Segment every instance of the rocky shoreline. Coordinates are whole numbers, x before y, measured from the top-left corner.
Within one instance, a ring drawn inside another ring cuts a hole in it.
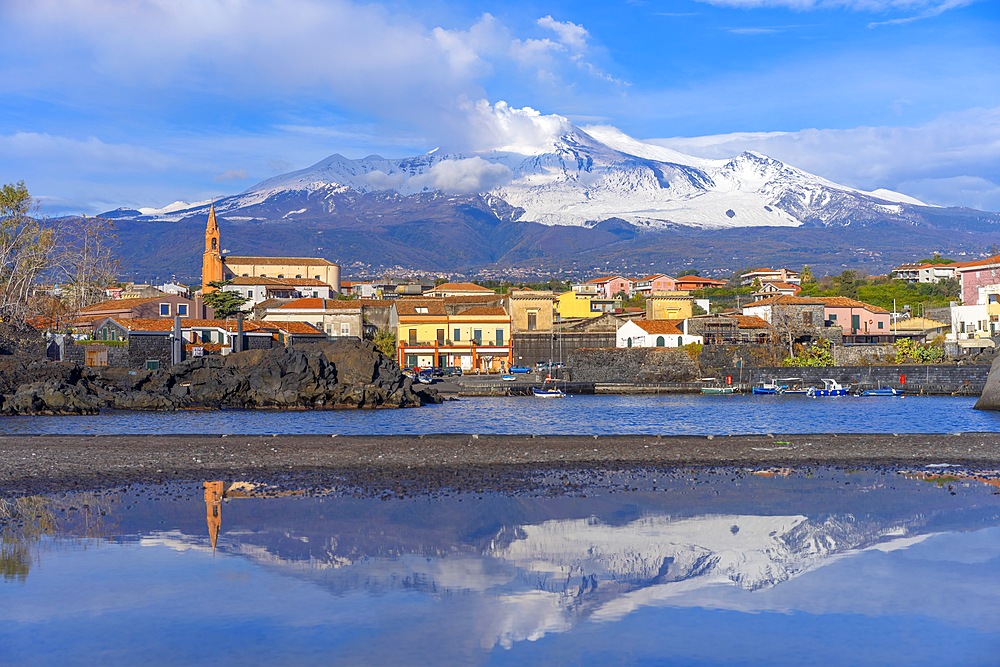
[[[298,347],[248,351],[222,356],[207,356],[190,359],[166,369],[153,371],[112,368],[85,368],[72,363],[27,360],[19,356],[0,357],[0,415],[68,415],[95,414],[103,408],[138,410],[161,410],[238,408],[314,409],[350,408],[413,407],[442,400],[434,389],[414,384],[391,359],[380,353],[370,342],[344,339]]]
[[[1000,433],[968,433],[964,434],[852,434],[705,436],[509,436],[487,435],[354,436],[165,435],[161,436],[0,436],[0,494],[16,495],[103,488],[138,483],[161,483],[215,479],[242,480],[325,489],[336,488],[345,493],[395,497],[447,491],[483,491],[520,492],[548,485],[553,477],[571,473],[579,477],[601,477],[605,471],[722,467],[750,468],[792,466],[905,467],[909,469],[946,464],[979,471],[1000,471]]]

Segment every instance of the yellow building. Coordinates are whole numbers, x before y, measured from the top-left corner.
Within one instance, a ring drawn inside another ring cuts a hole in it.
[[[563,320],[598,317],[605,313],[614,311],[621,308],[621,301],[617,299],[607,299],[588,292],[579,292],[574,290],[559,294],[556,298],[556,309],[559,319]]]
[[[467,372],[495,372],[509,368],[511,361],[511,319],[506,310],[499,306],[472,306],[449,315],[444,299],[399,299],[396,303],[398,321],[397,336],[398,361],[402,367],[435,367],[456,366]]]
[[[688,292],[660,292],[648,297],[646,301],[646,320],[685,320],[693,316],[694,297]]]
[[[293,279],[314,279],[331,286],[334,291],[340,293],[340,266],[323,258],[239,256],[228,256],[223,253],[220,233],[213,204],[210,208],[205,235],[205,250],[203,256],[202,292],[207,294],[215,290],[208,283],[229,280],[238,277]]]
[[[516,333],[538,331],[552,331],[555,314],[554,294],[550,291],[520,290],[511,290],[508,295],[509,310],[511,318],[512,331]]]

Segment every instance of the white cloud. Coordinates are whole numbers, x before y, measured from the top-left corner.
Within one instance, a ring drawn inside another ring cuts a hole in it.
[[[925,11],[938,10],[938,13],[951,9],[970,5],[977,0],[696,0],[699,2],[719,6],[749,9],[766,8],[784,8],[803,11],[821,9],[844,9],[863,12],[884,12],[896,10],[911,11]]]
[[[862,127],[840,130],[805,129],[795,132],[740,133],[688,138],[653,139],[648,141],[686,153],[708,158],[727,158],[746,150],[758,151],[836,182],[866,190],[886,187],[931,203],[1000,211],[1000,107],[941,115],[928,123],[906,127]]]
[[[408,187],[418,189],[426,187],[433,190],[438,190],[452,194],[469,194],[487,191],[506,183],[511,177],[512,173],[505,165],[491,163],[479,157],[465,159],[440,161],[426,173],[409,179]]]
[[[548,29],[554,32],[558,37],[560,43],[575,51],[582,51],[586,49],[589,36],[589,32],[581,25],[575,24],[571,22],[563,22],[555,20],[550,14],[542,18],[538,19],[537,23],[540,27]]]
[[[572,128],[571,124],[566,118],[556,115],[543,115],[531,107],[513,108],[502,100],[491,106],[487,100],[480,100],[473,104],[467,104],[465,108],[467,116],[465,123],[467,134],[464,150],[494,150],[528,154],[536,154],[547,152],[558,137]]]

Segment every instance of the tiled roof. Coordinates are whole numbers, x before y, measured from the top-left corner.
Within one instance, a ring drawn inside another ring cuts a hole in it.
[[[648,333],[653,334],[666,334],[679,335],[683,333],[678,327],[679,323],[683,320],[633,320],[635,324]]]
[[[474,306],[457,313],[458,316],[506,316],[507,314],[506,310],[502,307],[496,306]]]
[[[727,281],[699,277],[697,276],[680,276],[675,279],[677,283],[690,283],[710,285],[725,285]]]
[[[313,334],[326,335],[312,325],[305,322],[297,321],[288,321],[286,322],[271,322],[270,325],[274,328],[285,333],[302,335],[307,334]]]
[[[223,263],[230,264],[283,265],[292,266],[298,265],[305,266],[337,266],[337,265],[323,258],[287,257],[233,256],[224,256]]]
[[[765,281],[763,285],[770,285],[780,290],[792,290],[797,291],[802,290],[800,286],[795,284],[779,281]]]
[[[588,280],[585,284],[601,284],[606,283],[621,277],[619,276],[605,276],[601,277]]]
[[[652,274],[647,276],[640,278],[635,279],[634,282],[641,282],[652,281],[662,277],[669,277],[664,274]]]
[[[764,320],[757,316],[735,315],[730,316],[736,319],[738,327],[742,329],[767,329],[771,326]]]
[[[308,297],[293,300],[277,307],[281,309],[335,310],[347,310],[358,309],[362,306],[360,300],[334,299],[327,299],[315,297]]]
[[[841,296],[834,297],[817,297],[826,307],[845,308],[863,308],[873,313],[889,313],[885,309],[850,298]]]
[[[817,297],[801,297],[795,296],[779,295],[751,303],[743,308],[778,305],[793,306],[816,305],[826,305],[824,301]]]
[[[960,270],[964,270],[982,268],[996,264],[1000,264],[1000,255],[997,255],[980,260],[965,262],[959,262],[951,265]]]
[[[459,296],[449,296],[443,297],[444,303],[450,305],[477,304],[487,304],[502,300],[506,297],[495,293],[490,294]]]
[[[281,278],[283,279],[278,279],[281,283],[292,286],[299,287],[333,287],[324,281],[313,278]]]
[[[160,295],[155,297],[136,298],[109,300],[88,306],[80,310],[81,313],[102,311],[107,310],[127,310],[133,307],[147,303],[160,300],[171,295]]]
[[[239,276],[233,278],[228,281],[228,284],[236,286],[253,286],[257,285],[276,286],[283,286],[285,283],[281,279],[265,277]]]
[[[473,292],[494,292],[492,290],[473,283],[444,283],[430,290],[434,292],[456,291]]]
[[[164,318],[163,319],[143,318],[107,318],[111,321],[115,323],[127,331],[134,331],[157,332],[168,333],[173,330],[173,320]]]
[[[445,304],[443,299],[398,299],[396,302],[397,313],[401,316],[408,315],[446,315]],[[418,313],[416,308],[427,308],[427,313]]]

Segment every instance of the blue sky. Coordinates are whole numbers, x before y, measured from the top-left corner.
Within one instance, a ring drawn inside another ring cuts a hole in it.
[[[9,0],[0,4],[0,183],[24,180],[46,213],[95,213],[122,206],[157,206],[236,193],[265,178],[309,165],[329,155],[403,157],[439,147],[464,150],[488,147],[503,133],[519,132],[495,105],[565,116],[579,125],[612,125],[631,135],[706,157],[729,156],[751,148],[835,181],[863,189],[892,188],[931,203],[1000,210],[1000,5],[996,0],[693,0],[448,2],[440,0],[370,2],[301,0]]]

